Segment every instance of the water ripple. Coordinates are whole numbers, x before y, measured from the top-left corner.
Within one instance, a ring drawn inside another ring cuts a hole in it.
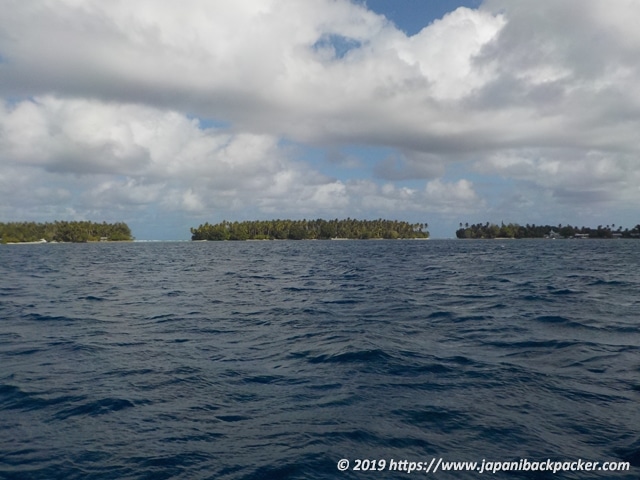
[[[0,432],[0,479],[305,479],[370,478],[373,472],[337,472],[337,459],[376,458],[422,461],[437,455],[449,460],[587,459],[595,461],[624,460],[639,469],[640,336],[637,325],[640,260],[635,242],[451,241],[383,242],[258,242],[49,245],[0,250]],[[460,472],[453,477],[442,471],[439,478],[477,479],[478,473]],[[618,480],[637,478],[637,470],[615,473]],[[517,478],[551,478],[530,472]],[[558,472],[556,479],[581,477]]]

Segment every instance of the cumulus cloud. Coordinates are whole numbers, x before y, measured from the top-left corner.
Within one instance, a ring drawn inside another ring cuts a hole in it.
[[[404,186],[400,187],[390,183],[379,185],[374,182],[365,180],[353,181],[345,185],[351,199],[350,209],[367,217],[375,216],[377,212],[388,214],[394,214],[398,212],[418,218],[425,213],[435,213],[447,215],[454,214],[466,214],[477,213],[485,207],[484,203],[475,190],[472,182],[465,180],[460,180],[456,182],[446,182],[438,179],[427,182],[424,188],[412,188]]]
[[[61,100],[56,97],[46,96],[5,108],[0,119],[3,134],[0,138],[0,150],[4,153],[6,165],[28,177],[27,172],[32,171],[42,178],[59,179],[61,175],[70,174],[83,180],[70,183],[86,191],[83,202],[96,208],[107,208],[111,205],[146,205],[160,201],[166,208],[177,208],[192,212],[220,207],[246,206],[256,202],[278,206],[296,198],[298,203],[330,207],[332,197],[340,198],[340,183],[316,172],[307,170],[290,158],[286,147],[281,147],[277,138],[267,135],[239,133],[200,128],[199,122],[179,113],[139,105],[106,103],[94,100]],[[10,178],[2,176],[8,184]]]
[[[425,189],[425,200],[431,204],[430,209],[447,213],[464,213],[477,211],[484,206],[482,201],[474,190],[472,182],[462,179],[456,182],[448,183],[437,180],[428,182]]]
[[[458,8],[409,37],[380,14],[347,0],[303,2],[295,0],[186,0],[179,4],[165,0],[36,0],[8,3],[0,19],[0,198],[4,217],[21,212],[104,212],[107,204],[134,211],[152,207],[192,215],[229,212],[246,217],[279,213],[299,216],[425,213],[450,217],[455,212],[492,212],[509,204],[551,212],[560,205],[624,206],[638,201],[640,90],[640,35],[637,28],[640,8],[635,1],[573,0],[485,0],[479,9]],[[368,156],[342,150],[353,145],[382,150],[382,154]],[[494,199],[497,182],[505,198],[519,199],[508,203]],[[322,162],[313,159],[316,150],[324,151]]]
[[[401,151],[396,154],[389,156],[377,164],[374,169],[374,173],[379,177],[386,180],[428,179],[442,176],[445,172],[445,168],[441,157],[430,153],[410,151]]]
[[[460,98],[484,83],[486,75],[473,67],[473,59],[503,25],[501,17],[474,10],[461,8],[410,38],[383,17],[347,1],[324,0],[315,2],[238,0],[214,2],[189,0],[178,5],[167,1],[102,2],[95,0],[80,3],[71,1],[14,3],[0,25],[5,34],[0,39],[0,47],[5,58],[3,92],[10,95],[48,93],[66,96],[86,96],[121,102],[139,102],[191,112],[205,118],[223,118],[241,127],[265,133],[291,135],[301,140],[335,138],[356,135],[369,139],[381,131],[388,137],[401,129],[424,130],[417,122],[431,122],[436,133],[446,128],[441,108],[430,103]],[[337,56],[336,43],[353,47]]]
[[[476,170],[485,174],[496,174],[532,184],[552,194],[559,202],[580,205],[585,203],[596,204],[622,198],[632,199],[639,192],[637,187],[640,176],[636,156],[616,154],[601,151],[565,150],[518,150],[516,151],[504,151],[488,157],[475,165]]]

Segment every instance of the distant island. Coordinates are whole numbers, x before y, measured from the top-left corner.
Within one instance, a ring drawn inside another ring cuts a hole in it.
[[[11,243],[35,243],[66,242],[77,243],[107,241],[133,241],[130,229],[127,224],[120,222],[109,224],[105,222],[101,223],[86,221],[55,221],[51,223],[20,222],[0,223],[0,243],[6,244]]]
[[[579,239],[586,238],[604,239],[623,238],[640,238],[640,224],[631,229],[619,227],[614,224],[604,226],[600,225],[596,228],[565,225],[560,224],[556,226],[528,224],[524,226],[511,223],[498,225],[487,222],[469,225],[460,223],[460,227],[456,232],[456,237],[460,239],[484,239],[507,238],[521,239],[526,238],[575,238]]]
[[[256,240],[306,240],[355,239],[426,239],[430,236],[427,230],[428,224],[417,223],[413,224],[407,222],[392,220],[359,220],[348,218],[343,220],[324,220],[320,219],[312,220],[277,220],[233,222],[225,221],[214,225],[207,223],[190,229],[193,241]]]

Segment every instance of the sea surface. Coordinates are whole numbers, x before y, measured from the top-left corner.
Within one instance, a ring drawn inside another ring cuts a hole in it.
[[[543,240],[491,241],[431,240],[427,241],[311,241],[0,245],[0,479],[214,479],[218,480],[435,478],[439,479],[525,478],[530,479],[640,479],[640,240]],[[494,474],[484,471],[424,471],[434,461],[536,462],[555,461],[629,462],[629,471],[514,471]],[[350,461],[345,472],[337,468],[342,459]],[[406,473],[412,461],[416,471]]]

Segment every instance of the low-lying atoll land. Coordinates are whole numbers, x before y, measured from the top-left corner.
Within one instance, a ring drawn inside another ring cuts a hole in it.
[[[133,241],[131,231],[126,223],[120,222],[110,224],[105,222],[99,223],[88,221],[55,221],[46,223],[26,222],[18,222],[0,223],[0,243],[6,244],[21,243],[78,243],[108,241]]]
[[[412,224],[407,222],[394,220],[357,220],[348,218],[343,220],[279,220],[231,222],[226,221],[216,224],[205,223],[196,228],[191,228],[192,241],[255,240],[320,240],[345,239],[429,239],[428,224],[418,223]]]
[[[528,224],[524,226],[517,224],[510,223],[506,225],[503,222],[500,226],[488,222],[469,225],[460,223],[460,227],[456,232],[456,237],[460,239],[481,239],[512,238],[516,239],[535,238],[566,239],[572,238],[579,239],[588,239],[640,238],[640,224],[631,229],[618,226],[616,230],[616,224],[604,226],[600,225],[595,228],[587,227],[579,227],[560,224],[556,226]]]

